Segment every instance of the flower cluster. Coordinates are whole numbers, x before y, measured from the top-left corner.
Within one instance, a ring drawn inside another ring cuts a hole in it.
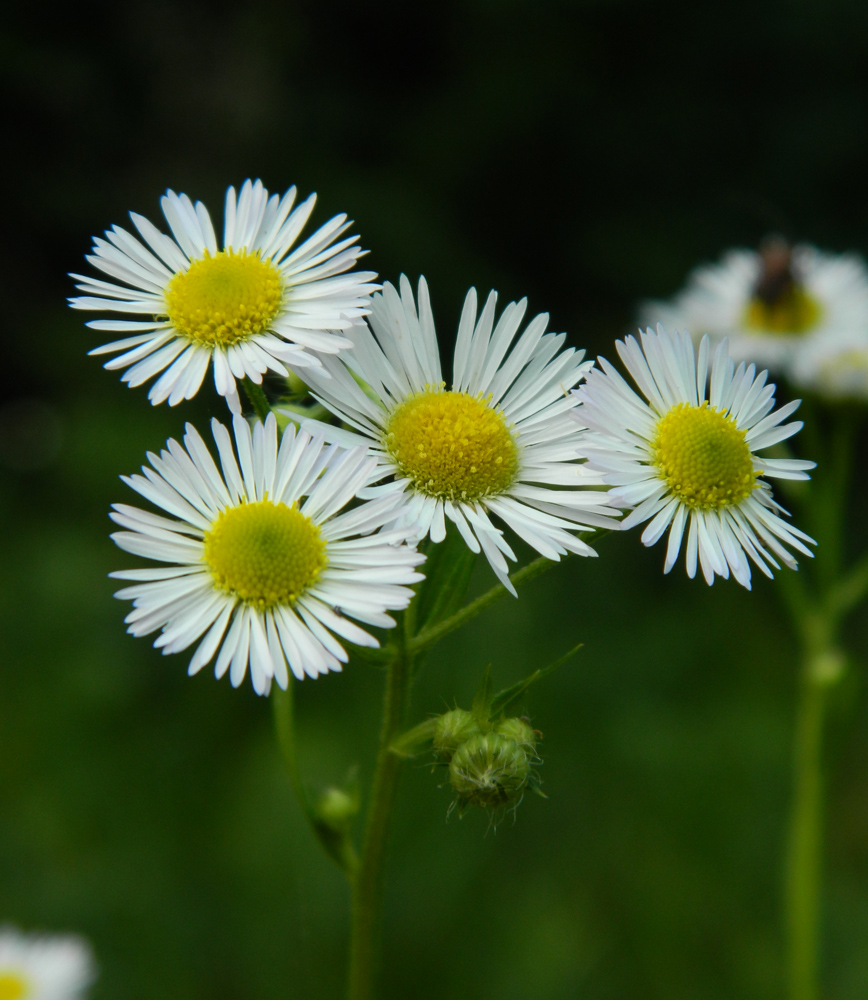
[[[435,718],[432,742],[436,760],[448,767],[450,784],[456,796],[454,804],[462,814],[469,807],[479,807],[497,811],[509,805],[517,806],[530,782],[537,776],[531,765],[540,763],[536,751],[539,735],[524,718],[512,717],[489,721],[458,707]]]
[[[728,337],[730,352],[736,361],[754,362],[788,378],[796,385],[829,397],[868,398],[868,268],[858,255],[832,255],[806,245],[793,246],[776,237],[766,240],[759,251],[735,250],[728,252],[719,263],[700,267],[691,274],[687,287],[670,302],[648,301],[641,307],[641,324],[662,322],[668,329],[685,329],[697,336],[708,334],[715,341]]]
[[[116,596],[133,602],[126,624],[136,637],[160,630],[154,646],[172,654],[194,646],[190,674],[210,663],[236,687],[249,672],[255,691],[340,669],[349,656],[345,643],[375,647],[380,642],[366,627],[391,628],[423,579],[418,543],[440,544],[450,530],[474,553],[481,553],[510,593],[509,562],[516,559],[508,531],[549,560],[595,553],[582,535],[651,521],[641,538],[650,545],[669,530],[666,571],[672,568],[685,538],[688,574],[732,576],[749,587],[751,560],[767,575],[781,563],[795,567],[792,550],[808,556],[808,537],[786,523],[764,477],[805,478],[811,463],[756,454],[794,434],[801,424],[784,422],[796,403],[773,413],[773,389],[752,365],[735,368],[722,343],[714,355],[708,393],[709,341],[703,340],[697,364],[689,336],[648,332],[617,347],[644,400],[601,358],[599,368],[548,328],[546,313],[525,322],[526,299],[498,310],[494,291],[481,303],[471,287],[461,313],[450,373],[444,375],[427,282],[375,285],[375,273],[353,270],[361,252],[342,214],[295,246],[313,208],[314,195],[297,206],[295,187],[280,198],[250,180],[227,192],[222,245],[204,205],[169,190],[161,203],[172,237],[133,213],[137,237],[116,226],[95,242],[90,262],[112,280],[80,276],[73,308],[105,310],[135,317],[92,321],[89,326],[127,335],[92,352],[119,355],[107,363],[133,387],[157,375],[150,401],[176,404],[198,393],[208,367],[234,415],[233,432],[212,421],[220,467],[193,426],[125,482],[161,512],[117,504],[111,516],[124,529],[112,536],[121,549],[159,564],[112,574],[128,583]],[[743,342],[778,344],[859,308],[854,265],[831,262],[811,250],[768,247],[760,262],[737,256],[728,267],[741,278]],[[512,788],[494,776],[489,791],[470,790],[470,772],[519,774],[523,741],[494,730],[473,734],[449,755],[453,786],[464,803],[518,793],[528,773]],[[283,435],[259,385],[266,370],[288,378],[299,369],[325,420],[298,405],[284,412],[290,423]],[[700,328],[711,325],[711,288],[734,289],[736,279],[719,274],[682,302]],[[239,380],[265,418],[252,423],[240,415]]]

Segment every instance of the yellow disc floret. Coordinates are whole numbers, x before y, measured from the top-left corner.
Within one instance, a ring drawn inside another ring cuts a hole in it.
[[[744,432],[738,428],[734,419],[703,402],[699,407],[684,402],[672,408],[659,420],[653,446],[656,464],[670,491],[690,508],[706,511],[715,510],[738,504],[748,497],[757,484],[751,452]]]
[[[461,392],[443,391],[442,385],[410,395],[392,414],[386,429],[384,444],[402,476],[408,477],[417,491],[441,499],[475,502],[485,497],[504,493],[515,481],[519,464],[518,447],[502,413],[489,404],[489,399]]]
[[[314,584],[327,564],[326,545],[317,526],[296,508],[280,503],[274,504],[267,499],[226,509],[218,517],[204,538],[204,559],[218,587],[261,611],[279,605],[291,605]]]
[[[0,1000],[23,1000],[30,995],[30,990],[28,982],[18,973],[4,970],[0,970]]]
[[[749,332],[784,335],[791,334],[802,334],[815,327],[822,317],[822,306],[799,285],[793,285],[777,299],[769,301],[757,296],[750,300],[745,310],[743,323]]]
[[[271,261],[262,259],[259,254],[228,249],[212,255],[206,251],[205,256],[192,261],[188,269],[175,275],[164,290],[168,318],[179,333],[197,343],[210,347],[228,347],[266,330],[281,307],[282,283],[280,272]]]

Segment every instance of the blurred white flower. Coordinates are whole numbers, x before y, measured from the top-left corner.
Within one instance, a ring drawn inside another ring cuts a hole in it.
[[[351,345],[341,334],[367,313],[375,272],[350,271],[362,252],[354,236],[335,242],[350,225],[344,214],[333,218],[290,253],[313,209],[315,194],[293,209],[297,188],[291,187],[282,198],[269,194],[260,181],[246,180],[237,198],[233,186],[227,190],[222,250],[206,206],[169,190],[160,202],[174,239],[164,234],[140,214],[130,216],[143,241],[115,225],[107,231],[105,240],[96,237],[89,263],[120,283],[74,274],[83,295],[69,300],[72,308],[124,313],[136,318],[89,321],[93,329],[126,334],[125,338],[94,349],[91,354],[117,354],[105,367],[112,370],[127,369],[121,379],[134,387],[163,372],[149,392],[150,402],[174,405],[195,395],[212,363],[216,388],[238,410],[236,379],[249,378],[258,384],[268,369],[287,376],[289,369],[320,365],[317,352],[334,353]]]
[[[715,340],[729,337],[729,355],[790,377],[802,351],[820,338],[834,339],[868,327],[868,268],[858,255],[833,255],[805,245],[792,247],[779,238],[770,238],[758,251],[730,250],[719,263],[699,267],[691,274],[686,288],[668,302],[648,301],[640,307],[641,326],[661,323],[668,329],[688,329],[696,336],[707,334]]]
[[[794,385],[833,400],[851,400],[868,401],[868,326],[858,329],[841,333],[829,332],[811,339],[797,354],[791,372],[791,379]]]
[[[78,1000],[96,977],[96,968],[89,945],[80,937],[60,935],[24,934],[9,926],[0,927],[0,999],[5,1000]]]

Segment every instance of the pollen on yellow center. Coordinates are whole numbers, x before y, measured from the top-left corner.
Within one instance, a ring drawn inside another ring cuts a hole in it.
[[[188,269],[175,275],[164,290],[168,318],[179,333],[193,341],[209,347],[230,346],[266,330],[279,310],[282,299],[282,284],[280,272],[271,261],[262,259],[259,254],[229,249],[192,261]]]
[[[296,508],[282,503],[275,504],[267,499],[226,509],[218,517],[204,538],[204,559],[218,587],[261,611],[279,605],[291,605],[314,584],[327,564],[326,545],[318,527]]]
[[[757,484],[751,452],[743,431],[738,429],[733,418],[722,413],[704,402],[698,406],[682,403],[668,411],[659,421],[653,446],[656,464],[670,491],[689,507],[705,511],[716,510],[738,504],[748,497]]]
[[[490,406],[488,400],[461,392],[444,391],[442,385],[410,395],[390,416],[383,443],[402,475],[408,477],[417,491],[441,499],[474,502],[484,497],[503,493],[512,485],[518,472],[519,460],[518,447],[502,413]]]
[[[798,284],[793,284],[776,299],[769,301],[757,296],[752,297],[746,306],[743,318],[743,324],[749,332],[784,335],[805,333],[816,326],[822,318],[822,305]]]
[[[30,993],[29,983],[20,973],[4,970],[0,970],[0,1000],[24,1000]]]

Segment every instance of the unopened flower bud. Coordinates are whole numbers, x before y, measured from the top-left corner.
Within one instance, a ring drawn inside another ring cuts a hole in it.
[[[435,721],[435,726],[433,738],[433,747],[435,755],[438,759],[446,763],[450,761],[458,748],[473,736],[480,733],[479,725],[473,715],[469,712],[460,708],[456,708],[438,717]]]
[[[479,733],[470,737],[455,751],[450,763],[450,783],[457,796],[459,809],[470,805],[493,808],[506,804],[520,797],[531,773],[531,767],[527,754],[515,740],[494,732],[485,734]]]
[[[324,791],[315,804],[314,813],[317,822],[329,830],[340,833],[348,829],[359,809],[359,797],[337,787],[329,787]]]
[[[524,718],[512,717],[500,721],[495,728],[495,733],[515,741],[518,746],[532,756],[534,755],[538,735]]]

